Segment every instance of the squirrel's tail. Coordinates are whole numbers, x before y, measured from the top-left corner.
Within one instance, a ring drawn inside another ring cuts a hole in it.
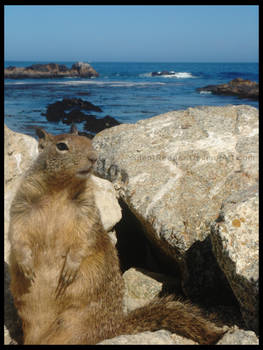
[[[118,334],[133,334],[145,331],[154,331],[162,329],[165,329],[177,334],[191,339],[200,344],[215,344],[223,335],[226,331],[211,322],[203,317],[200,310],[195,306],[188,302],[175,300],[170,296],[166,297],[160,298],[154,300],[145,306],[137,309],[129,313],[122,324],[119,325]]]

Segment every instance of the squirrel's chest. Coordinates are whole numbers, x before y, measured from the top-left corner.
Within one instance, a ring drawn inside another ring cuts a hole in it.
[[[59,245],[70,240],[74,240],[74,238],[77,233],[77,228],[85,219],[84,215],[80,215],[80,212],[74,202],[59,197],[51,200],[45,198],[32,208],[31,215],[30,214],[32,227],[34,227],[34,237],[39,242],[41,246],[45,247],[49,246],[50,247]]]

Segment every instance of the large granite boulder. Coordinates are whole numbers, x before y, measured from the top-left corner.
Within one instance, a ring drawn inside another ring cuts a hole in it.
[[[211,226],[211,234],[213,249],[214,253],[221,268],[224,272],[235,295],[240,305],[240,309],[244,320],[248,328],[258,332],[259,292],[259,238],[258,227],[259,223],[258,212],[258,187],[254,185],[245,190],[234,193],[224,201],[218,220]]]
[[[211,225],[219,216],[222,204],[233,193],[245,190],[258,182],[258,109],[246,105],[230,106],[221,107],[199,107],[178,111],[174,111],[129,125],[125,124],[105,130],[95,136],[93,143],[99,154],[96,171],[97,174],[112,181],[121,198],[143,225],[146,237],[152,242],[169,262],[170,267],[179,266],[181,271],[182,287],[186,295],[194,301],[201,297],[212,302],[215,297],[232,303],[230,286],[213,253],[210,232]],[[246,258],[248,250],[244,250]]]
[[[77,77],[88,78],[100,76],[99,75],[92,66],[87,63],[78,62],[73,64],[71,68],[69,68],[65,65],[61,65],[56,63],[42,64],[34,64],[30,66],[26,67],[20,67],[10,66],[4,69],[4,77],[11,79],[40,78],[50,78],[73,77]]]
[[[259,95],[259,87],[258,83],[249,80],[245,80],[241,78],[232,79],[229,83],[216,85],[209,85],[201,88],[197,88],[197,91],[202,92],[210,92],[214,94],[221,95],[232,95],[236,96],[240,98],[247,98],[257,100]]]

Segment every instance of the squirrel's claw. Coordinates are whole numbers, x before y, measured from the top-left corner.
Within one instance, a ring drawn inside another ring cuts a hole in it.
[[[55,291],[56,298],[57,298],[62,295],[63,295],[66,289],[70,284],[74,282],[75,279],[79,269],[79,263],[72,262],[72,261],[67,254],[62,271],[60,275],[57,287]]]
[[[19,264],[20,269],[26,278],[33,282],[36,276],[34,271],[33,271],[32,267],[26,264]]]

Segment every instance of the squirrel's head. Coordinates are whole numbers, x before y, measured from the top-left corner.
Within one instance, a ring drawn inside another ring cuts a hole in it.
[[[73,127],[70,134],[53,135],[48,133],[43,128],[36,128],[36,133],[38,137],[38,148],[40,153],[39,157],[44,171],[53,178],[63,180],[76,178],[80,179],[84,179],[88,178],[92,170],[97,159],[97,155],[92,145],[91,140],[84,136],[79,136],[76,127]]]

